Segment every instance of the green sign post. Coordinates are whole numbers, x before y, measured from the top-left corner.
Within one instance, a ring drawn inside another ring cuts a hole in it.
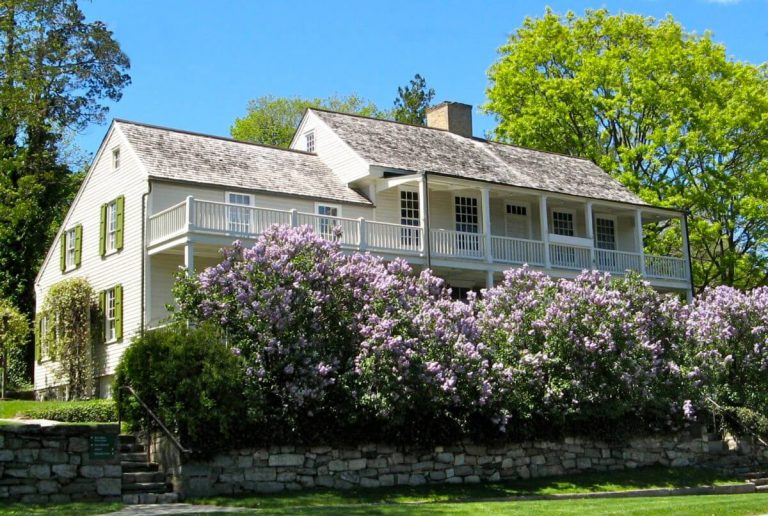
[[[115,458],[116,450],[116,435],[112,434],[92,434],[89,438],[89,455],[91,459],[99,459],[106,460]]]

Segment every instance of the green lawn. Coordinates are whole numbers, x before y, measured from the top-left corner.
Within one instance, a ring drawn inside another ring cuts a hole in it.
[[[239,497],[215,497],[191,500],[190,503],[195,503],[277,510],[285,509],[334,507],[363,504],[388,504],[431,503],[470,500],[475,501],[518,496],[566,494],[662,488],[696,487],[744,483],[739,479],[707,470],[691,468],[666,468],[654,467],[604,473],[593,473],[488,484],[460,485],[433,485],[429,486],[342,490],[313,490],[265,495],[255,495]]]
[[[44,402],[25,400],[13,400],[9,401],[0,401],[0,418],[13,418],[20,414],[22,414],[26,411],[32,409],[44,406],[56,406],[67,402],[48,401]]]

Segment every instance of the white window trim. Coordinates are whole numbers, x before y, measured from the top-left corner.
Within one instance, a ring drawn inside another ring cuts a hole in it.
[[[116,287],[113,286],[105,291],[104,302],[104,336],[106,345],[117,342],[116,333]],[[109,311],[110,297],[111,295],[113,310],[112,319],[109,318]],[[112,335],[109,334],[109,324],[110,320],[113,321]]]
[[[554,212],[562,213],[566,213],[570,214],[572,218],[573,228],[573,235],[570,237],[577,237],[576,210],[572,208],[566,208],[562,207],[552,206],[549,211],[549,217],[550,217],[548,226],[550,233],[555,234],[554,231],[555,227],[554,220]],[[559,236],[565,236],[564,234]]]
[[[250,204],[247,206],[253,207],[255,206],[255,195],[249,193],[234,191],[225,191],[225,204],[235,204],[239,206],[245,206],[247,205],[240,205],[236,203],[232,203],[230,200],[230,195],[235,194],[233,195],[248,196]]]
[[[521,206],[526,208],[527,230],[528,235],[527,235],[526,239],[532,239],[532,227],[531,204],[529,201],[519,201],[512,199],[506,199],[504,203],[504,211],[505,235],[509,238],[509,232],[507,215],[507,205],[514,205]]]
[[[40,326],[40,361],[42,362],[50,360],[49,344],[47,338],[49,319],[47,315],[41,317]]]
[[[469,198],[477,200],[477,220],[478,232],[475,234],[483,234],[487,228],[483,228],[482,211],[481,200],[479,196],[474,194],[468,194],[456,193],[454,192],[452,196],[452,212],[453,218],[452,222],[454,231],[458,231],[456,228],[457,221],[456,216],[456,198]]]
[[[119,170],[121,166],[122,154],[119,146],[112,149],[112,170],[115,171]]]
[[[118,225],[117,216],[117,199],[114,199],[107,203],[106,216],[105,241],[105,256],[113,254],[118,252],[117,245],[117,229]],[[115,220],[114,232],[110,233],[110,224],[112,220],[110,216],[110,209],[112,206],[114,210],[114,222]],[[109,237],[114,233],[114,241]]]
[[[317,149],[317,139],[316,134],[314,128],[305,132],[304,135],[305,151],[308,152],[315,153]],[[312,140],[312,149],[310,150],[308,145],[310,136]]]
[[[322,202],[315,202],[314,207],[314,211],[316,215],[320,215],[319,210],[320,206],[334,208],[338,211],[336,217],[343,217],[342,210],[342,206],[338,204]],[[328,215],[323,215],[326,216]],[[330,217],[332,216],[327,216]]]
[[[598,249],[597,244],[597,219],[612,220],[614,225],[614,250],[618,251],[618,219],[616,215],[604,213],[593,213],[593,244],[596,249]],[[601,250],[607,250],[606,248]]]
[[[398,209],[398,213],[397,218],[399,222],[398,223],[402,225],[402,197],[401,192],[406,192],[415,193],[419,196],[419,188],[414,186],[406,185],[402,185],[398,187],[397,201]],[[419,221],[421,216],[420,209],[420,203],[418,207],[417,205],[417,210],[419,210]],[[419,226],[418,223],[414,228]],[[419,198],[419,204],[421,201]]]
[[[226,191],[224,199],[226,205],[230,206],[251,208],[255,207],[255,195],[250,193],[234,191]],[[226,216],[227,230],[239,234],[250,234],[254,232],[254,212],[251,211],[247,221],[248,229],[247,231],[234,231],[232,228],[234,221],[230,218],[233,211],[226,207]],[[231,195],[236,195],[248,198],[249,205],[232,202],[230,198]]]
[[[77,231],[75,226],[65,231],[65,272],[76,269],[76,257],[77,251],[76,247]],[[70,261],[70,249],[71,251],[71,260]]]

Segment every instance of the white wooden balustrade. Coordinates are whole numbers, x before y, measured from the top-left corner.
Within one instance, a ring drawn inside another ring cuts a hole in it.
[[[409,255],[425,254],[424,230],[420,227],[299,212],[295,210],[280,210],[200,200],[191,198],[150,216],[148,220],[148,240],[150,246],[169,241],[188,232],[207,233],[235,238],[254,238],[273,225],[309,225],[319,234],[328,238],[336,238],[334,229],[338,227],[341,233],[339,243],[346,248]],[[430,252],[432,256],[471,260],[484,260],[492,263],[545,266],[545,245],[549,247],[550,264],[552,268],[573,270],[594,269],[619,274],[632,270],[642,272],[649,278],[686,281],[688,277],[687,263],[684,259],[594,248],[570,243],[558,243],[491,235],[488,239],[482,234],[432,228],[430,232]]]

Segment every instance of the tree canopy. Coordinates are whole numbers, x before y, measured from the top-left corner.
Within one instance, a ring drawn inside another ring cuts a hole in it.
[[[698,35],[687,33],[671,16],[661,20],[630,14],[611,15],[604,9],[587,11],[582,18],[571,12],[561,16],[548,9],[541,19],[528,18],[499,50],[500,58],[489,70],[490,83],[485,110],[498,118],[494,136],[502,141],[589,158],[652,204],[688,209],[691,214],[690,232],[696,290],[716,283],[750,288],[768,282],[768,102],[768,68],[728,59],[724,46],[714,42],[710,34]],[[680,249],[680,229],[674,224],[648,229],[645,243],[650,252],[671,252]]]
[[[409,84],[403,87],[398,87],[398,96],[394,102],[394,108],[392,112],[392,118],[397,121],[414,125],[426,125],[426,112],[430,105],[435,95],[435,89],[427,87],[426,81],[420,74],[416,74]]]
[[[249,102],[247,113],[244,117],[236,119],[230,130],[232,137],[239,140],[285,148],[289,147],[295,131],[306,109],[311,108],[320,108],[328,110],[374,117],[380,116],[381,113],[375,104],[357,95],[353,94],[346,96],[333,96],[326,98],[303,99],[299,97],[287,97],[263,96]]]

